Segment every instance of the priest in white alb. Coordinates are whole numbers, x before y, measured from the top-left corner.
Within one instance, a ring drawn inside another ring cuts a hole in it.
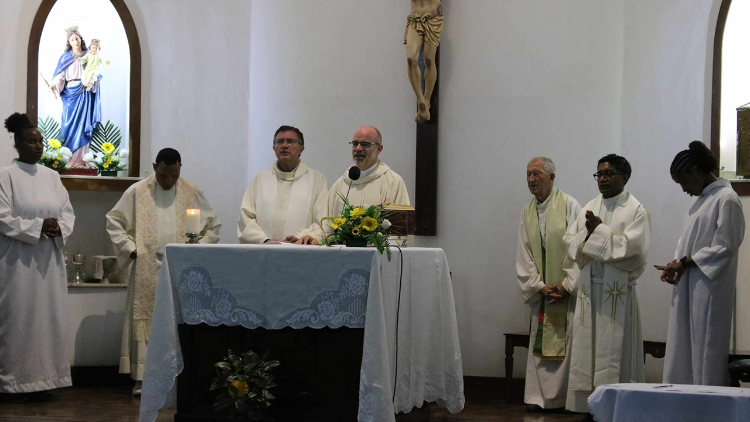
[[[136,382],[133,393],[139,395],[144,373],[157,279],[166,245],[170,243],[186,243],[186,214],[188,209],[200,209],[200,243],[218,243],[221,223],[200,189],[180,177],[181,159],[179,152],[171,148],[165,148],[159,152],[153,165],[154,174],[128,188],[115,206],[106,216],[108,233],[114,246],[120,270],[129,272],[128,295],[122,341],[120,373],[129,373]]]
[[[518,235],[516,268],[518,281],[525,301],[531,307],[530,340],[527,362],[524,400],[527,412],[540,412],[544,410],[564,408],[567,392],[571,345],[576,299],[572,294],[580,272],[578,266],[568,257],[563,238],[568,228],[574,225],[581,208],[576,199],[554,187],[556,174],[554,164],[550,158],[538,157],[530,161],[526,170],[527,185],[534,198],[523,210]]]
[[[274,134],[273,147],[277,160],[267,169],[256,175],[243,196],[237,232],[240,243],[256,244],[271,241],[295,242],[315,228],[314,223],[324,217],[327,197],[327,180],[324,175],[301,162],[301,155],[305,148],[303,133],[293,126],[281,126]]]
[[[365,206],[387,204],[410,205],[408,193],[403,178],[378,158],[383,149],[382,135],[379,130],[371,126],[365,126],[357,129],[350,144],[352,148],[352,156],[356,167],[361,171],[358,180],[351,180],[349,176],[349,168],[331,187],[328,193],[326,212],[326,217],[339,217],[343,209],[343,201],[340,196],[346,196],[350,204],[356,206]],[[300,238],[297,243],[322,243],[325,236],[324,230],[328,225],[318,221],[317,226],[310,230],[310,233]]]
[[[575,224],[568,229],[564,238],[569,256],[582,270],[577,284],[576,307],[566,410],[583,413],[589,412],[587,400],[596,387],[603,384],[641,382],[645,380],[641,326],[635,283],[644,270],[650,245],[650,217],[648,211],[624,188],[631,175],[631,166],[625,158],[612,153],[600,159],[594,176],[601,194],[587,204],[579,215]],[[593,420],[590,413],[585,418]]]
[[[688,212],[685,230],[679,239],[674,260],[665,266],[656,266],[662,273],[661,280],[673,285],[663,377],[664,382],[679,384],[727,385],[727,358],[729,354],[732,322],[732,313],[734,309],[740,245],[744,239],[745,227],[744,213],[738,196],[728,181],[716,177],[713,172],[718,170],[717,160],[705,144],[699,141],[692,141],[688,150],[681,151],[674,159],[670,169],[671,177],[688,195],[697,197]]]

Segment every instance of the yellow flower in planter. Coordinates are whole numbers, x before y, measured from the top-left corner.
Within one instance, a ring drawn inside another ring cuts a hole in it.
[[[58,161],[62,159],[62,157],[61,156],[57,156],[56,159],[57,161],[58,159]]]
[[[109,156],[107,162],[107,164],[111,164],[113,160],[113,157],[111,156]]]
[[[102,151],[106,154],[110,154],[115,150],[115,146],[112,143],[108,142],[104,142],[101,147]]]
[[[241,380],[238,380],[231,383],[237,390],[237,395],[241,397],[247,395],[249,391],[249,388],[246,382]],[[230,393],[231,395],[231,391],[230,389]]]
[[[57,162],[56,160],[53,164],[53,168],[57,168],[59,164],[58,160]]]
[[[362,230],[358,227],[353,227],[351,233],[356,236],[360,235],[361,231]]]
[[[109,168],[109,163],[105,163],[101,166],[105,169]]]
[[[377,228],[378,224],[377,225],[377,220],[373,218],[368,216],[363,219],[361,225],[363,228],[369,232],[371,232]]]
[[[55,139],[49,139],[47,143],[48,143],[48,146],[54,149],[57,149],[61,147],[61,143],[59,140]]]
[[[351,218],[352,217],[356,217],[364,215],[366,211],[364,208],[360,207],[352,209],[350,213]]]
[[[335,218],[332,223],[331,226],[334,230],[337,230],[346,223],[346,219],[344,218],[338,217],[340,218]]]

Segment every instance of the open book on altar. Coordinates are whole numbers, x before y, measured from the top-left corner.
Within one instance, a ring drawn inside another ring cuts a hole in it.
[[[415,211],[413,207],[409,205],[385,204],[384,209],[388,219],[392,224],[387,231],[391,244],[395,243],[401,246],[414,246],[415,225]]]

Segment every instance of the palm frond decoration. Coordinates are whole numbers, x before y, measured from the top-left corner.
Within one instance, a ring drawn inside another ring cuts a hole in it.
[[[38,129],[43,137],[45,148],[47,145],[47,141],[50,139],[57,139],[63,142],[63,140],[59,138],[61,126],[53,117],[49,116],[48,117],[39,121],[38,125]]]
[[[104,153],[102,149],[102,145],[108,142],[115,146],[115,151],[119,148],[122,138],[122,136],[119,128],[108,120],[103,124],[101,123],[97,125],[92,134],[92,140],[89,146],[92,151],[99,153]]]

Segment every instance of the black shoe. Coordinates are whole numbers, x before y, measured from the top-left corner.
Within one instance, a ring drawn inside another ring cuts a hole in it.
[[[544,409],[538,405],[534,404],[528,404],[530,405],[526,405],[526,412],[529,413],[543,413],[544,411]]]

